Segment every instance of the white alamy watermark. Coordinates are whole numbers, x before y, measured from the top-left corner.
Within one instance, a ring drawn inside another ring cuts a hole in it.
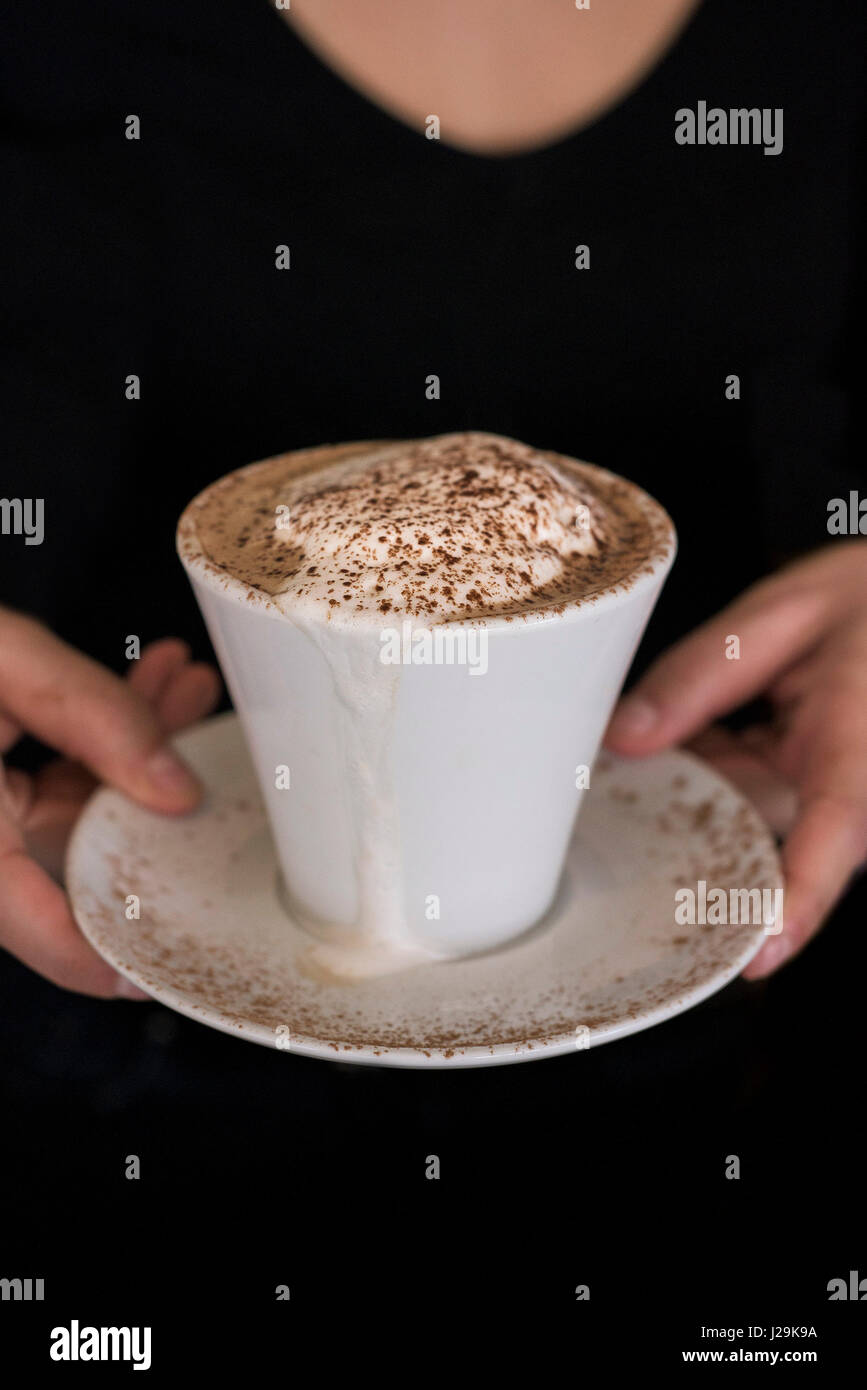
[[[40,545],[44,538],[44,498],[0,498],[0,534],[23,536],[25,545]]]
[[[405,618],[400,628],[383,628],[380,633],[380,660],[383,664],[408,665],[450,665],[467,666],[470,676],[486,674],[488,667],[488,633],[485,627],[436,628],[430,629],[414,626],[411,620]]]
[[[848,1274],[848,1281],[842,1277],[833,1278],[827,1283],[828,1301],[850,1300],[855,1301],[867,1301],[867,1278],[860,1278],[858,1270],[850,1270]]]
[[[830,535],[867,535],[867,497],[862,499],[857,491],[851,489],[847,499],[840,497],[831,499],[827,505],[828,514],[827,529]]]
[[[35,1278],[5,1277],[0,1279],[0,1299],[16,1301],[44,1301],[45,1278]]]
[[[675,141],[681,145],[762,145],[765,155],[779,155],[783,148],[783,108],[729,108],[709,107],[706,101],[698,101],[696,108],[679,108],[675,114]]]
[[[678,888],[675,893],[675,922],[679,925],[748,925],[763,926],[767,935],[776,935],[783,931],[783,888],[771,889],[767,888],[737,889],[708,888],[706,881],[700,879],[695,887]]]
[[[79,1321],[74,1319],[69,1327],[57,1326],[51,1330],[50,1358],[56,1361],[132,1361],[134,1371],[150,1369],[151,1364],[151,1327],[110,1327],[80,1326]]]

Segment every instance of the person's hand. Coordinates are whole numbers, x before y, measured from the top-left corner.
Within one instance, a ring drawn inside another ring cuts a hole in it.
[[[191,810],[200,798],[200,784],[165,742],[168,734],[208,714],[218,701],[221,681],[211,666],[191,662],[186,645],[170,638],[145,647],[125,681],[58,639],[48,629],[29,617],[0,608],[0,753],[6,753],[25,732],[33,735],[65,754],[32,777],[16,769],[0,769],[0,946],[59,986],[97,997],[147,998],[103,961],[78,930],[65,894],[54,878],[70,828],[99,780],[112,784],[149,809],[173,815]]]
[[[741,787],[785,840],[782,853],[785,879],[783,932],[770,938],[744,972],[749,979],[769,975],[810,940],[867,856],[867,543],[857,540],[827,548],[762,581],[660,658],[615,710],[605,744],[618,753],[641,757],[684,741]],[[767,697],[776,713],[772,723],[755,725],[735,735],[711,721],[760,695]],[[731,635],[740,639],[740,659],[726,659],[726,644]]]

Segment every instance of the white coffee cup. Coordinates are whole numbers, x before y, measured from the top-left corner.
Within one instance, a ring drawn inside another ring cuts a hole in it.
[[[264,799],[292,912],[306,929],[340,948],[379,948],[418,957],[455,957],[482,951],[512,939],[542,919],[556,895],[570,837],[599,745],[631,661],[675,555],[674,529],[669,547],[617,588],[553,611],[442,625],[456,646],[469,638],[465,664],[386,664],[382,654],[395,650],[377,626],[319,633],[287,616],[262,595],[213,567],[198,545],[193,502],[180,520],[177,542],[247,740]],[[347,708],[347,695],[366,685],[376,692],[373,709]],[[398,647],[406,646],[406,627],[395,619]],[[412,619],[409,634],[424,628]]]

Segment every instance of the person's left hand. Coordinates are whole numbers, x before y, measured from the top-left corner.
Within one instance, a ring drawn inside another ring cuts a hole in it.
[[[785,881],[783,932],[768,940],[743,973],[753,979],[770,974],[810,941],[867,856],[867,543],[857,540],[831,546],[760,582],[717,615],[662,655],[618,706],[606,736],[606,747],[628,756],[645,756],[683,741],[741,787],[784,841],[782,853]],[[764,694],[776,713],[772,724],[758,724],[734,734],[711,721]],[[726,658],[727,643],[733,635],[740,640],[739,659]]]

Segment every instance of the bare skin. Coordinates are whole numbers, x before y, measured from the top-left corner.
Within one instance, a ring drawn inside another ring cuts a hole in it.
[[[592,0],[590,10],[578,10],[570,0],[379,0],[292,0],[291,9],[278,12],[314,52],[360,93],[412,128],[422,131],[428,114],[440,117],[442,142],[478,154],[504,155],[545,146],[586,125],[623,100],[660,61],[699,6],[696,0]]]
[[[618,708],[607,735],[607,745],[625,755],[644,756],[684,742],[743,788],[782,838],[785,880],[783,933],[771,937],[744,973],[748,979],[768,975],[800,951],[818,930],[854,875],[867,861],[867,542],[858,540],[832,545],[760,582],[664,654]],[[713,721],[762,694],[768,698],[776,713],[772,725],[755,725],[735,736]],[[727,636],[740,638],[740,658],[726,659]]]
[[[58,872],[69,831],[91,792],[101,780],[119,788],[141,805],[172,816],[193,809],[202,789],[166,743],[167,735],[211,713],[219,697],[220,679],[212,667],[191,662],[186,644],[169,638],[146,647],[125,681],[59,640],[34,619],[0,608],[0,753],[6,753],[26,731],[59,750],[62,756],[31,777],[16,769],[0,771],[0,945],[39,973],[63,987],[99,997],[146,998],[100,958],[78,930],[65,894],[51,875]]]

